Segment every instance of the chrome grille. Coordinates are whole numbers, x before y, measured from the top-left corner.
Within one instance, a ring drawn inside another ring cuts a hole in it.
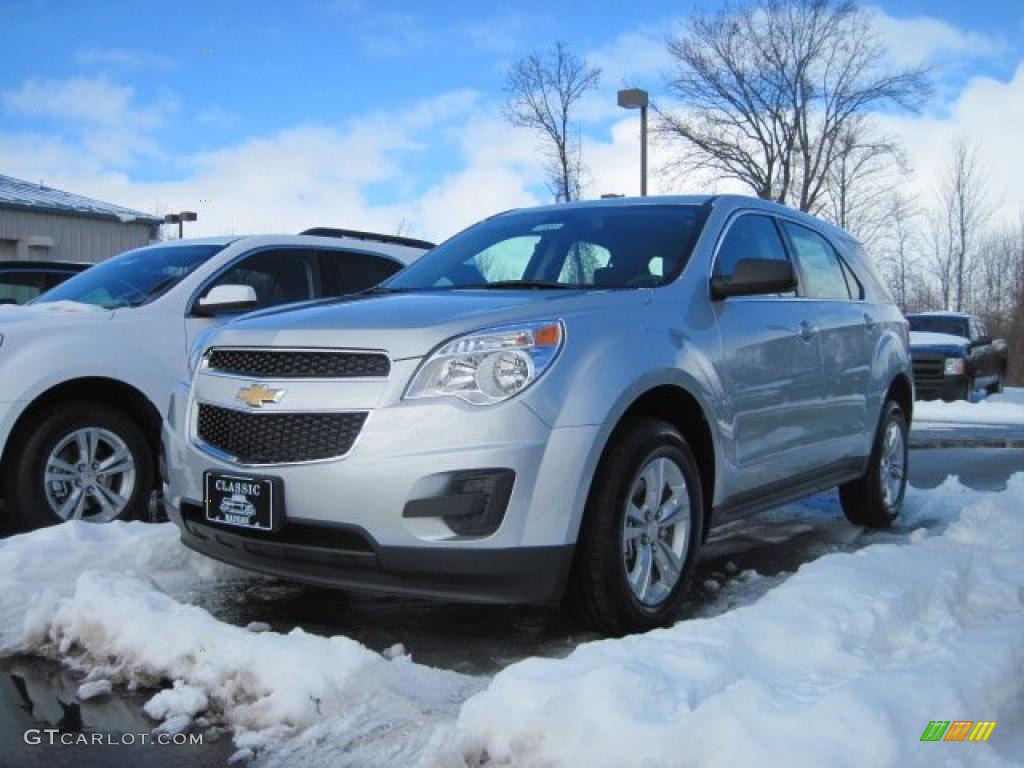
[[[378,378],[387,377],[390,371],[390,360],[384,353],[335,350],[291,350],[214,348],[208,355],[207,366],[209,370],[255,378],[298,379],[307,378],[323,379]]]
[[[198,405],[197,424],[197,436],[204,443],[245,464],[278,464],[321,460],[343,456],[350,451],[367,417],[367,412],[319,413],[250,413],[202,403]]]

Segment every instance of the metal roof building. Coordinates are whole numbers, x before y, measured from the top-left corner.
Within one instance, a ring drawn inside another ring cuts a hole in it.
[[[153,215],[0,174],[0,260],[41,259],[98,262],[124,251],[143,246],[155,239],[162,219]]]

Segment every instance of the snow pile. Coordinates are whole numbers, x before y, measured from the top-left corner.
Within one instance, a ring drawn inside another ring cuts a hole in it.
[[[139,577],[110,572],[87,571],[78,578],[73,596],[56,600],[39,600],[30,607],[25,624],[24,645],[113,680],[155,685],[164,679],[173,680],[173,687],[156,694],[145,704],[146,713],[173,731],[185,729],[197,714],[206,712],[234,729],[236,743],[242,748],[257,749],[304,730],[326,719],[338,726],[351,725],[347,738],[354,741],[367,729],[390,727],[401,721],[418,724],[441,713],[452,716],[461,702],[483,685],[478,679],[413,664],[407,656],[389,661],[349,638],[312,636],[297,628],[286,635],[273,632],[253,632],[220,622],[198,606],[183,605]]]
[[[95,569],[142,574],[165,591],[179,595],[220,580],[243,577],[243,572],[191,552],[180,545],[178,531],[172,524],[154,525],[138,522],[97,525],[79,520],[0,540],[0,583],[5,586],[0,592],[0,654],[21,651],[24,618],[30,604],[46,596],[47,601],[71,594],[80,573]]]
[[[70,524],[0,541],[0,651],[35,653],[57,658],[89,675],[82,694],[102,695],[110,684],[160,687],[144,707],[160,731],[170,733],[192,728],[231,729],[239,760],[253,758],[259,766],[640,766],[825,765],[930,766],[948,759],[992,766],[1014,764],[1024,743],[1024,642],[1024,476],[1018,473],[999,494],[972,492],[952,480],[932,491],[909,490],[906,512],[891,533],[865,535],[861,550],[825,555],[788,576],[762,577],[727,564],[692,619],[647,635],[583,644],[565,659],[531,659],[508,667],[490,681],[415,664],[399,643],[380,655],[348,638],[313,636],[297,628],[284,635],[262,625],[232,626],[175,597],[239,574],[183,550],[172,526]],[[919,738],[929,720],[994,719],[1000,723],[987,744],[921,744]],[[970,758],[937,752],[945,748],[970,750]]]
[[[670,629],[582,646],[564,660],[530,659],[499,672],[487,690],[465,703],[458,724],[464,755],[492,765],[693,766],[775,765],[932,766],[944,758],[918,741],[929,720],[981,719],[1010,721],[1002,743],[1020,723],[1024,678],[1024,477],[1018,473],[1000,495],[965,494],[952,480],[927,495],[915,494],[902,540],[817,559],[752,604],[712,618],[684,621]],[[1018,757],[999,750],[996,738],[989,744],[968,744],[972,765],[1012,764]],[[945,529],[918,533],[924,521]],[[957,509],[965,499],[974,499],[957,515]]]
[[[1001,394],[989,396],[979,402],[956,401],[948,403],[941,401],[917,401],[914,407],[914,424],[929,423],[977,424],[992,425],[1024,426],[1024,388],[1008,388]]]

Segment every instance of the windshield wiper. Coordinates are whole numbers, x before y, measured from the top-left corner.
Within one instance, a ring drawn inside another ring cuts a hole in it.
[[[549,281],[535,280],[502,280],[478,285],[456,286],[456,288],[465,289],[489,289],[493,290],[510,289],[546,289],[569,290],[580,289],[582,286]]]

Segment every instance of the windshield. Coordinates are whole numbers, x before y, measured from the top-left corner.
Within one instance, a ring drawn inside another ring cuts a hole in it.
[[[675,277],[685,263],[701,226],[701,208],[693,205],[643,205],[552,208],[504,214],[477,224],[440,245],[385,284],[383,290],[469,289],[478,288],[625,288],[661,285]]]
[[[968,323],[966,318],[944,316],[919,315],[907,317],[912,331],[938,333],[969,338]]]
[[[169,290],[195,269],[225,247],[223,244],[207,245],[175,245],[153,246],[127,252],[99,264],[75,276],[39,297],[34,303],[69,301],[93,305],[109,309],[138,306],[151,301]]]

